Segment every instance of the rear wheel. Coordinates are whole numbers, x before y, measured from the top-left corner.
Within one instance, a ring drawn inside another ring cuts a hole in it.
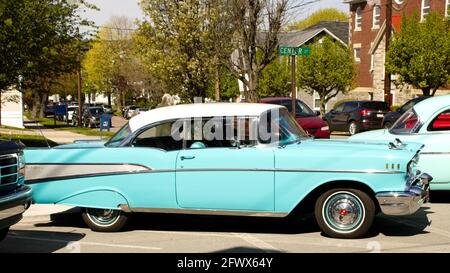
[[[359,190],[342,188],[330,190],[321,195],[317,201],[315,207],[315,216],[318,224],[324,233],[331,237],[338,238],[358,238],[364,236],[368,231],[372,225],[375,215],[375,205],[372,199],[366,193]]]
[[[9,226],[8,228],[1,229],[0,232],[0,242],[6,237],[9,230]]]
[[[89,208],[85,208],[83,211],[82,217],[85,222],[93,231],[106,232],[116,232],[122,230],[127,223],[129,218],[129,215],[120,210],[104,209]]]
[[[384,128],[386,129],[390,129],[392,127],[392,123],[391,122],[387,122],[384,124]]]
[[[358,133],[359,133],[360,129],[358,125],[355,121],[351,121],[349,125],[349,131],[350,135],[354,135]]]

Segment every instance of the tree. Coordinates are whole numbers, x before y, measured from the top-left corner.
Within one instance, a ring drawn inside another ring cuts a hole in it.
[[[434,96],[438,88],[444,86],[449,83],[450,77],[450,40],[449,21],[436,13],[432,13],[425,17],[424,22],[420,22],[418,15],[416,13],[409,19],[403,16],[400,32],[396,34],[388,50],[387,55],[386,70],[399,76],[398,82],[403,83],[410,84],[417,88],[421,89],[425,96]]]
[[[286,11],[288,7],[289,0],[231,0],[230,7],[234,22],[236,32],[235,35],[235,41],[237,50],[231,60],[229,67],[236,77],[242,81],[246,90],[244,91],[245,99],[251,102],[257,102],[259,98],[258,91],[259,78],[264,68],[277,57],[278,38],[278,34],[282,28]]]
[[[321,9],[313,13],[308,17],[307,18],[291,24],[288,27],[289,30],[300,30],[315,25],[320,22],[323,21],[331,21],[348,22],[349,16],[346,12],[341,11],[335,8],[324,8],[326,9]]]
[[[287,58],[279,57],[279,59],[274,61],[265,67],[261,74],[259,87],[258,94],[261,97],[286,96],[292,91],[290,90],[291,84],[291,74],[290,67],[287,61]]]
[[[320,96],[321,114],[324,115],[326,103],[340,92],[346,93],[353,87],[355,76],[355,71],[353,58],[350,49],[337,41],[333,41],[330,37],[326,37],[321,41],[316,41],[311,47],[311,55],[299,57],[298,62],[297,74],[298,78],[298,87],[305,90],[307,93],[312,94],[315,92]]]
[[[0,7],[0,49],[2,58],[0,62],[0,90],[12,85],[18,84],[19,76],[23,79],[23,88],[32,90],[33,103],[31,108],[33,117],[42,116],[50,89],[53,81],[63,74],[74,71],[77,65],[78,51],[81,39],[78,33],[79,26],[89,24],[77,14],[81,7],[91,8],[92,6],[84,1],[44,0],[30,0],[24,1],[2,0]]]
[[[190,0],[183,1],[173,0],[141,0],[141,6],[149,19],[141,23],[135,39],[137,51],[147,70],[165,83],[168,93],[179,94],[185,101],[193,101],[193,97],[204,97],[209,82],[211,70],[209,66],[210,51],[208,47],[207,8],[204,1]]]

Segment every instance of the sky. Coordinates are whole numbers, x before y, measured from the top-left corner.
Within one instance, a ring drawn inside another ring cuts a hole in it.
[[[143,19],[144,15],[139,6],[139,0],[89,0],[89,2],[96,5],[101,11],[94,11],[90,10],[85,13],[85,17],[95,22],[97,26],[102,26],[113,16],[125,16],[133,19]],[[315,11],[322,8],[335,8],[347,12],[348,10],[348,4],[343,4],[341,0],[320,0],[317,2],[309,5],[295,10],[295,11],[289,19],[299,20],[306,17]],[[298,2],[306,2],[311,0],[292,0]]]

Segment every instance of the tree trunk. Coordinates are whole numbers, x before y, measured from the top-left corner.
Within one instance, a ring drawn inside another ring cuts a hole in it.
[[[216,65],[215,70],[215,98],[216,102],[220,102],[221,99],[220,94],[220,79],[219,66]]]
[[[426,96],[430,96],[431,88],[429,87],[424,87],[426,88],[422,88],[423,95]]]
[[[327,101],[324,96],[322,96],[324,97],[320,96],[320,111],[322,118],[325,115],[326,111],[326,105]]]
[[[252,72],[247,76],[249,76],[248,81],[249,85],[247,89],[247,91],[245,95],[247,102],[251,102],[256,103],[259,101],[258,88],[258,74],[254,72]]]
[[[48,96],[48,94],[43,92],[37,92],[34,97],[33,100],[33,104],[31,114],[33,118],[40,118],[44,117],[44,112],[46,107]]]
[[[433,88],[431,95],[432,96],[434,96],[436,92],[438,89],[439,88]]]

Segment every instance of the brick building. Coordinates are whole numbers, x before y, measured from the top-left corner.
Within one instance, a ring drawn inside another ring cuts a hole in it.
[[[358,99],[384,100],[384,83],[385,41],[387,0],[344,0],[344,3],[348,3],[350,12],[349,29],[349,44],[353,51],[357,68],[357,81],[358,87],[347,96]],[[402,15],[411,16],[416,12],[422,19],[431,12],[439,12],[446,16],[450,16],[450,0],[392,0],[393,4],[392,11],[392,24],[394,31],[400,29],[401,19]],[[392,104],[396,105],[400,105],[423,92],[408,86],[397,87],[392,82],[391,89],[391,94]],[[442,93],[446,94],[450,90],[439,90],[437,94]],[[390,78],[395,80],[395,74]]]

